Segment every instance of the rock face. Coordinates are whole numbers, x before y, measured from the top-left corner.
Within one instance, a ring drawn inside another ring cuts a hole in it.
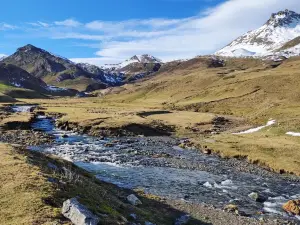
[[[133,194],[132,194],[127,197],[127,201],[131,204],[135,206],[140,205],[143,203]]]
[[[71,220],[74,225],[97,225],[99,222],[99,218],[97,217],[88,210],[84,205],[80,204],[76,198],[73,198],[68,200],[63,203],[62,214],[67,218]]]
[[[300,14],[289,10],[284,11],[280,11],[272,14],[269,20],[261,27],[256,30],[250,31],[243,35],[238,38],[222,49],[216,53],[216,55],[236,57],[245,56],[267,56],[271,55],[278,56],[284,56],[286,57],[298,55],[300,54],[300,41],[296,38],[300,36]]]
[[[284,203],[283,208],[286,212],[299,216],[300,214],[300,200],[292,200],[288,201],[285,205]]]

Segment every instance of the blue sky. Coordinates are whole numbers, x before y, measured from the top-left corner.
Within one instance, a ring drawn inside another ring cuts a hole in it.
[[[29,43],[35,45],[58,55],[70,58],[77,62],[88,62],[99,65],[121,61],[135,54],[149,53],[166,61],[175,59],[188,58],[202,54],[210,54],[227,44],[238,36],[249,30],[259,27],[269,18],[271,13],[287,8],[300,12],[300,5],[297,0],[209,0],[93,0],[53,0],[49,1],[33,0],[9,0],[1,3],[2,11],[0,15],[0,55],[10,55],[19,47]]]

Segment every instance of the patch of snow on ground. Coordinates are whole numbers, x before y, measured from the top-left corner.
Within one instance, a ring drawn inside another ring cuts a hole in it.
[[[56,92],[59,91],[63,91],[67,89],[63,88],[62,88],[54,86],[47,86],[47,89],[50,91]]]
[[[248,130],[237,133],[232,133],[235,134],[247,134],[256,132],[264,128],[272,125],[276,123],[276,120],[269,120],[266,125],[254,128],[252,128]]]
[[[21,87],[23,86],[19,83],[13,82],[11,84],[16,87]]]
[[[286,134],[291,136],[300,137],[300,133],[294,132],[287,132]]]

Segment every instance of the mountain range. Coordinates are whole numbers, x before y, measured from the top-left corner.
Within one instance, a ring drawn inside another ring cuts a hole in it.
[[[222,49],[216,52],[215,54],[221,56],[231,56],[235,57],[246,56],[262,57],[271,55],[288,57],[292,56],[296,56],[300,54],[300,14],[289,10],[281,11],[272,14],[269,20],[261,27],[255,30],[247,32],[247,33],[239,37],[228,45]]]
[[[59,87],[55,90],[70,89],[74,89],[80,92],[90,92],[96,90],[119,85],[142,78],[149,74],[158,70],[161,65],[161,61],[150,55],[134,56],[131,59],[127,60],[123,63],[118,64],[118,66],[105,67],[101,68],[96,66],[85,63],[79,63],[77,64],[65,58],[53,54],[35,46],[29,44],[20,48],[12,55],[4,58],[1,62],[9,65],[13,65],[27,72],[36,78],[40,79],[48,85],[54,90],[54,87]]]

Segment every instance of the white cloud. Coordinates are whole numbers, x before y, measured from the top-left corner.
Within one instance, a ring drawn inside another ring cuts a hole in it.
[[[67,19],[63,21],[55,21],[54,24],[60,26],[73,27],[77,27],[81,25],[81,23],[73,19]]]
[[[28,22],[26,23],[35,27],[42,27],[46,28],[50,26],[50,24],[44,22],[38,21],[36,22]]]
[[[0,59],[4,57],[8,57],[7,56],[6,54],[1,54],[0,52]]]
[[[47,23],[38,21],[38,24],[40,24],[40,26],[47,27],[51,26]]]

